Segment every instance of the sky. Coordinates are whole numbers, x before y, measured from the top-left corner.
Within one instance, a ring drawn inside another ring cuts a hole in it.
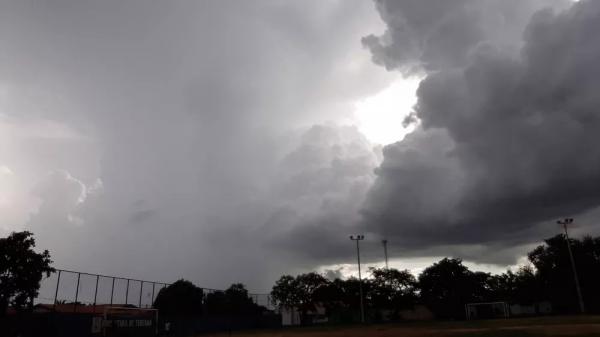
[[[392,266],[417,272],[440,257],[451,256],[464,259],[473,268],[498,272],[521,262],[527,251],[561,230],[554,222],[561,217],[575,217],[574,235],[597,234],[600,214],[600,127],[597,61],[600,56],[596,33],[600,28],[600,3],[596,1],[541,0],[213,1],[101,1],[60,0],[49,2],[1,0],[0,11],[0,235],[26,229],[35,233],[38,249],[49,249],[57,268],[169,282],[184,277],[203,287],[222,288],[239,281],[255,292],[268,292],[279,275],[317,270],[332,276],[355,274],[355,247],[348,235],[365,234],[361,252],[366,265],[383,265],[382,239],[387,239]]]

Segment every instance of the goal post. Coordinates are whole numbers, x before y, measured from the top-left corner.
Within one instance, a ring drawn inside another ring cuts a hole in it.
[[[507,302],[480,302],[478,303],[469,303],[465,305],[465,311],[467,320],[478,319],[509,318],[509,307]]]

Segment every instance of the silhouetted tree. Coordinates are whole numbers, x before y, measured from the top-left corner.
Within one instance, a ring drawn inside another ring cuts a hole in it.
[[[283,275],[276,282],[272,289],[271,294],[271,298],[274,304],[281,307],[296,308],[300,306],[301,302],[300,296],[300,292],[299,288],[297,284],[296,278],[290,275]]]
[[[224,291],[213,291],[206,294],[205,301],[205,314],[208,316],[225,316],[230,315],[226,296]]]
[[[252,315],[260,313],[261,307],[255,303],[249,295],[247,290],[244,285],[240,283],[236,283],[231,285],[224,293],[230,313],[234,315]]]
[[[328,284],[329,282],[325,277],[317,273],[312,272],[312,273],[301,274],[296,277],[296,283],[298,287],[298,291],[300,299],[300,310],[304,313],[310,310],[314,310],[317,303],[314,296],[317,289]]]
[[[174,283],[160,290],[154,302],[153,307],[158,309],[160,313],[168,316],[177,315],[199,315],[202,313],[203,299],[203,290],[195,285],[191,282],[186,280],[180,279]]]
[[[291,308],[295,308],[300,311],[301,320],[305,320],[307,312],[315,309],[316,302],[314,294],[317,289],[328,284],[329,282],[326,278],[319,274],[313,272],[299,275],[295,278],[291,276],[287,275],[282,276],[276,283],[272,289],[271,296],[275,304]]]
[[[539,277],[536,274],[535,270],[530,266],[522,266],[514,275],[512,281],[513,283],[512,296],[507,296],[508,302],[530,305],[546,299],[543,290],[543,283]]]
[[[44,274],[48,277],[55,270],[50,266],[52,262],[49,252],[45,250],[41,253],[34,252],[35,240],[32,233],[27,231],[22,232],[14,232],[5,238],[0,238],[0,316],[4,315],[9,306],[16,308],[18,310],[24,309],[30,301],[37,296],[41,281]]]
[[[400,271],[392,268],[371,268],[370,270],[372,277],[369,281],[371,285],[370,289],[369,297],[372,304],[375,308],[393,310],[395,316],[399,310],[414,306],[417,297],[416,292],[416,287],[417,283],[415,277],[407,270]]]
[[[205,300],[205,314],[209,316],[250,316],[259,314],[265,310],[265,308],[256,304],[249,295],[247,290],[244,285],[240,283],[232,284],[226,291],[215,291],[207,294]]]
[[[344,297],[344,291],[339,287],[339,283],[344,281],[338,280],[340,282],[329,282],[316,288],[313,293],[313,301],[322,305],[326,308],[328,315],[329,315],[336,311],[340,312],[345,308]]]
[[[490,275],[487,280],[487,287],[489,290],[489,296],[488,301],[504,301],[513,302],[512,299],[514,298],[515,288],[516,283],[515,282],[516,275],[510,270],[505,271],[507,272],[497,275]]]
[[[540,287],[543,291],[543,297],[551,301],[556,311],[561,312],[575,312],[578,307],[575,286],[565,237],[561,234],[545,240],[545,245],[539,246],[529,253],[528,257],[537,270],[536,274]],[[589,311],[600,311],[600,259],[600,238],[586,237],[582,240],[570,239],[571,246],[575,261],[585,304]]]
[[[471,292],[470,296],[469,301],[474,302],[487,302],[492,301],[495,297],[491,283],[493,279],[491,274],[483,272],[478,271],[472,272],[470,270],[470,276],[468,280],[468,284],[471,288]]]
[[[343,300],[352,320],[357,321],[360,319],[360,282],[358,278],[352,277],[345,280],[336,279],[333,283],[337,285],[342,290],[343,296]],[[362,279],[363,298],[365,310],[365,314],[368,318],[372,304],[372,283],[367,279]]]
[[[456,319],[465,317],[464,308],[465,304],[471,302],[477,302],[482,300],[482,295],[486,293],[485,289],[486,277],[489,274],[481,273],[474,273],[469,271],[467,267],[463,265],[461,259],[455,259],[445,258],[440,261],[425,269],[419,277],[419,285],[421,298],[439,318],[451,318]]]

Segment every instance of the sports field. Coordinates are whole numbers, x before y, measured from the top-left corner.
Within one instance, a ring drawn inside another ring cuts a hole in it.
[[[418,337],[437,336],[498,337],[566,336],[600,336],[600,316],[568,317],[559,316],[557,317],[530,318],[524,319],[504,319],[480,321],[450,322],[428,322],[358,326],[310,327],[286,328],[278,330],[266,331],[233,332],[229,334],[222,334],[216,336],[261,337],[340,337],[344,336],[361,337],[365,336],[386,337]]]

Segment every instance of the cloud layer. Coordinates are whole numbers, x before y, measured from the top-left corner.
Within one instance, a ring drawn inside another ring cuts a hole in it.
[[[595,89],[600,83],[593,69],[600,54],[600,45],[594,42],[594,32],[600,28],[600,5],[593,1],[582,1],[565,11],[546,9],[536,12],[523,30],[523,38],[514,40],[514,45],[521,45],[518,53],[513,52],[492,32],[507,31],[482,15],[466,20],[465,15],[493,13],[487,10],[494,8],[489,2],[445,1],[437,7],[415,8],[417,2],[402,1],[398,2],[378,2],[378,7],[389,28],[382,38],[369,37],[364,40],[371,49],[374,59],[390,68],[401,70],[417,64],[429,72],[419,87],[415,112],[420,121],[419,129],[401,142],[386,147],[383,152],[384,159],[364,207],[365,229],[391,237],[406,249],[450,252],[463,245],[489,245],[491,250],[533,242],[556,230],[551,221],[563,216],[580,214],[599,206],[600,153],[594,145],[599,142],[599,98]],[[416,17],[448,23],[469,40],[454,39],[454,30],[435,28],[415,19],[413,11],[423,11],[429,15]],[[521,24],[522,11],[514,21],[504,16],[503,25]],[[416,47],[409,53],[401,47],[405,42],[414,40]],[[485,261],[485,252],[478,251],[469,257]],[[498,259],[507,263],[515,254],[508,252],[507,256]],[[438,62],[428,54],[431,49],[434,56],[449,62]],[[494,2],[498,6],[515,6],[509,2]],[[389,45],[380,45],[389,36]],[[413,23],[405,17],[412,17],[418,23]],[[527,3],[524,8],[536,8]],[[501,36],[509,40],[515,37]]]
[[[50,249],[58,267],[168,281],[184,276],[204,286],[220,288],[238,280],[247,283],[251,290],[267,290],[278,275],[297,267],[279,256],[285,247],[274,248],[273,237],[319,213],[326,203],[345,203],[354,189],[366,190],[375,162],[370,144],[352,127],[335,126],[352,116],[355,101],[387,86],[395,78],[370,62],[369,55],[358,42],[364,33],[381,26],[370,2],[290,3],[219,1],[157,3],[109,1],[98,2],[60,1],[50,4],[4,2],[0,9],[0,165],[14,174],[1,176],[15,187],[5,194],[9,216],[0,216],[2,231],[28,227],[37,234],[40,247]],[[306,261],[301,255],[295,255],[300,265]]]
[[[363,257],[368,261],[382,260],[378,238],[385,236],[395,257],[455,255],[481,262],[511,263],[520,249],[554,231],[540,225],[555,217],[593,211],[598,204],[598,132],[595,62],[600,51],[593,37],[600,27],[599,4],[588,0],[572,5],[565,1],[402,0],[285,3],[224,1],[183,2],[57,1],[51,5],[9,1],[0,5],[0,181],[0,230],[32,228],[41,247],[50,249],[58,267],[168,281],[183,277],[215,289],[240,280],[253,290],[266,291],[279,275],[352,261],[354,248],[346,237],[359,231],[368,234]],[[423,76],[415,109],[416,130],[403,140],[382,149],[370,143],[350,121],[356,101],[381,91],[403,75]]]

